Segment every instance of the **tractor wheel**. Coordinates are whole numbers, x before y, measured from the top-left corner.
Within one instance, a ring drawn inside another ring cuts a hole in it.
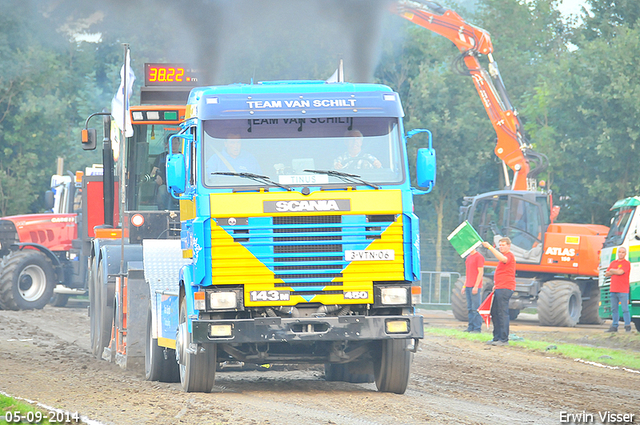
[[[92,334],[92,352],[97,359],[102,359],[104,348],[108,346],[110,342],[114,316],[114,308],[113,304],[115,287],[107,281],[103,283],[104,269],[105,266],[104,261],[100,261],[96,271],[93,275],[93,285],[95,302],[92,306],[91,312],[93,333]]]
[[[451,299],[452,310],[455,318],[460,321],[468,322],[468,309],[466,299],[466,295],[460,293],[466,278],[462,277],[456,281],[452,290]],[[485,300],[492,291],[493,287],[493,283],[491,279],[487,277],[483,277],[481,303]]]
[[[152,327],[152,311],[150,303],[148,308],[145,350],[145,378],[150,381],[171,382],[180,382],[179,368],[175,356],[175,350],[171,349],[166,349],[158,345],[158,340],[153,338]]]
[[[12,310],[19,310],[42,309],[50,300],[53,294],[55,274],[51,263],[47,257],[39,251],[30,249],[12,252],[2,260],[0,279],[0,298],[5,309]]]
[[[452,311],[455,318],[460,321],[468,321],[468,309],[467,305],[466,296],[461,293],[465,281],[464,276],[455,282],[452,290],[451,297],[451,301]]]
[[[599,317],[600,290],[597,281],[590,281],[584,286],[585,290],[583,294],[581,315],[579,321],[580,324],[601,324],[605,321]]]
[[[179,365],[180,382],[185,392],[211,392],[215,382],[215,375],[217,363],[216,344],[208,344],[204,347],[197,347],[198,352],[192,352],[190,345],[191,340],[191,336],[188,332],[187,325],[187,318],[186,299],[183,297],[180,302],[179,313],[179,320],[178,333],[176,341],[176,355]]]
[[[382,340],[380,353],[374,361],[374,371],[376,387],[381,392],[390,392],[398,394],[404,394],[408,384],[413,353],[406,350],[407,344],[407,340],[403,339],[391,339],[387,340]]]
[[[581,315],[582,308],[581,297],[581,293],[578,285],[570,281],[555,280],[545,282],[539,294],[537,306],[538,314],[541,325],[546,326],[555,326],[572,327],[576,326]]]
[[[53,306],[58,307],[62,307],[66,306],[67,303],[70,296],[71,295],[65,294],[55,294],[55,292],[53,296],[51,299],[50,304]]]
[[[635,318],[631,320],[633,322],[635,326],[637,331],[640,332],[640,319]]]

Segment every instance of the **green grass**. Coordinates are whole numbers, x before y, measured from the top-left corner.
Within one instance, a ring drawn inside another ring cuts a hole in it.
[[[19,401],[7,396],[0,394],[0,425],[11,423],[6,420],[9,415],[9,419],[18,412],[22,415],[27,415],[27,412],[33,412],[34,416],[31,423],[38,423],[47,424],[51,423],[43,418],[47,418],[47,413],[39,410],[27,403]],[[41,422],[37,422],[38,416],[35,416],[36,411],[40,413],[43,419]],[[26,419],[24,423],[28,423]]]
[[[510,345],[516,347],[538,352],[543,352],[550,355],[557,355],[568,358],[594,362],[611,366],[625,367],[631,369],[640,370],[640,353],[634,350],[614,349],[595,347],[589,347],[576,344],[562,343],[523,339],[525,340],[510,341]],[[445,336],[481,342],[483,343],[490,338],[490,334],[471,334],[463,332],[459,330],[439,328],[425,328],[425,333],[438,336]]]

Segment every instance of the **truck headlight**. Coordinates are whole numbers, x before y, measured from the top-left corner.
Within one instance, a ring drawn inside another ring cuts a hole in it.
[[[236,292],[209,292],[209,307],[212,309],[237,309],[237,296]]]
[[[382,287],[381,290],[381,305],[404,305],[408,304],[408,292],[406,287]]]

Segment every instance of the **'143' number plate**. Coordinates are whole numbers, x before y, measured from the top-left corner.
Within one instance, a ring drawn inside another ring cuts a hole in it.
[[[290,301],[290,291],[278,290],[268,290],[263,291],[250,291],[250,301],[254,302],[263,301]]]

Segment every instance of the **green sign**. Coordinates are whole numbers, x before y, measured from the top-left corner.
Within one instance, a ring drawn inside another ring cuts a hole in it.
[[[465,221],[452,232],[447,238],[460,256],[464,258],[472,251],[482,244],[482,239],[468,221]]]

